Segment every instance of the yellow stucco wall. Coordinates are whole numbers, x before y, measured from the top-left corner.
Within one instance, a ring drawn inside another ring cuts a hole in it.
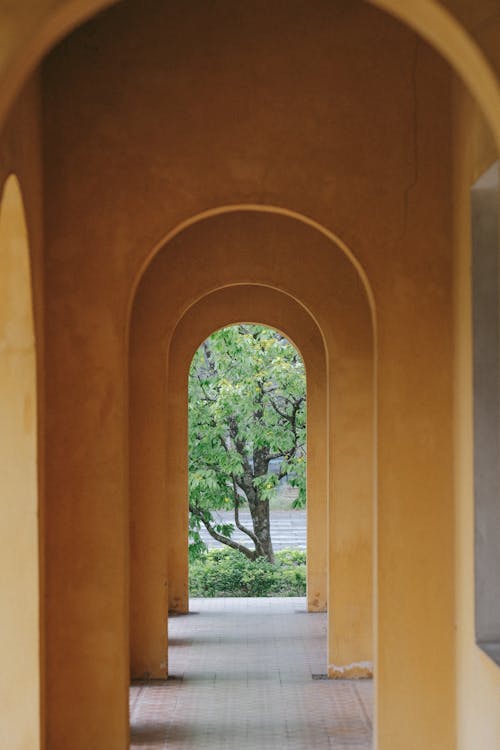
[[[468,296],[466,193],[479,162],[469,149],[485,152],[483,137],[474,137],[470,111],[460,94],[451,110],[447,67],[407,30],[361,3],[326,4],[318,13],[305,2],[283,20],[274,9],[281,38],[268,37],[246,17],[225,16],[216,28],[188,13],[183,17],[161,4],[126,2],[69,38],[53,53],[44,73],[45,130],[46,284],[49,300],[46,331],[49,337],[46,439],[48,484],[46,532],[51,551],[47,569],[47,611],[49,748],[124,748],[127,742],[128,614],[127,574],[126,329],[131,286],[162,239],[177,224],[205,209],[237,202],[284,206],[313,217],[348,242],[370,278],[377,309],[378,504],[377,563],[378,740],[380,749],[475,747],[498,744],[498,673],[472,645],[472,580]],[[498,140],[498,30],[488,2],[445,2],[467,31],[433,14],[441,3],[380,0],[379,4],[413,23],[456,63],[483,104]],[[1,67],[3,113],[24,77],[50,43],[97,6],[82,2],[43,2],[0,5],[6,19]],[[17,103],[17,122],[2,134],[1,174],[20,166],[33,259],[36,328],[41,324],[41,194],[35,88]],[[454,312],[451,296],[452,229],[457,253]],[[196,36],[198,28],[210,28],[217,55],[205,57],[211,42]],[[70,703],[66,688],[77,670],[82,676]],[[453,121],[458,125],[452,162],[449,146]],[[242,41],[240,27],[249,23],[253,32]],[[453,629],[455,612],[458,626],[456,648]],[[453,714],[456,687],[458,718]]]
[[[172,229],[206,209],[234,204],[280,206],[312,218],[348,243],[372,282],[378,325],[378,442],[377,627],[378,731],[380,748],[411,747],[415,742],[444,750],[453,746],[454,728],[453,551],[451,449],[451,329],[450,74],[443,62],[401,25],[363,3],[297,4],[262,9],[227,5],[221,17],[203,5],[184,9],[149,1],[121,3],[61,43],[44,66],[46,216],[48,473],[47,514],[53,541],[47,567],[48,583],[65,617],[50,614],[48,632],[49,740],[57,750],[71,742],[75,750],[99,742],[108,749],[124,745],[126,732],[127,612],[126,415],[126,324],[131,284]],[[323,310],[322,330],[337,316],[352,322],[348,285],[340,308],[330,294],[343,288],[334,271],[307,262],[311,241],[297,229],[288,237],[302,282],[301,302]],[[165,259],[171,275],[194,280],[193,295],[207,274],[220,285],[228,264],[217,236],[207,245],[214,219],[182,233],[184,238],[198,234],[198,272],[183,254],[181,235],[169,244],[178,251]],[[283,271],[270,252],[257,270],[264,283],[277,284]],[[77,699],[62,712],[65,687],[77,667],[87,675],[78,685]],[[251,266],[253,247],[234,247],[231,276]],[[185,282],[177,283],[163,303],[184,305]],[[348,341],[362,361],[371,342],[359,336]],[[242,238],[255,217],[239,218],[234,240]],[[340,440],[335,450],[353,456],[352,446]],[[64,653],[81,654],[70,665],[56,656]],[[77,738],[73,731],[82,713],[88,717]],[[73,598],[67,580],[80,594]]]
[[[2,443],[1,468],[2,484],[0,495],[3,504],[1,529],[2,579],[0,585],[2,633],[1,642],[3,668],[0,683],[2,714],[0,725],[0,744],[22,750],[41,747],[41,728],[43,724],[43,613],[44,607],[43,568],[43,524],[43,441],[40,437],[43,413],[43,312],[41,173],[39,82],[36,75],[20,94],[2,130],[0,141],[0,183],[6,202],[1,211],[0,274],[3,345],[0,349],[2,375],[1,406]]]
[[[476,0],[472,3],[461,0],[370,0],[375,6],[400,19],[437,49],[457,72],[478,100],[489,122],[498,143],[500,145],[500,90],[498,84],[500,65],[500,53],[497,41],[500,21],[491,0]],[[31,0],[13,4],[5,0],[0,5],[2,16],[0,55],[0,122],[4,119],[18,92],[27,78],[48,51],[75,27],[118,0]]]
[[[18,180],[10,174],[3,187],[0,202],[0,410],[2,415],[0,433],[1,518],[0,531],[0,589],[2,600],[0,611],[0,703],[2,715],[0,723],[0,745],[18,750],[27,750],[40,748],[39,567],[38,534],[37,429],[36,363],[29,250],[23,203]]]
[[[456,554],[457,628],[457,746],[459,750],[493,749],[500,746],[500,669],[475,645],[474,608],[474,520],[472,396],[471,285],[470,272],[471,260],[470,189],[479,175],[497,158],[492,137],[476,106],[461,84],[457,82],[455,90],[455,206],[455,231],[456,253],[455,276],[455,384],[454,390],[456,415],[455,432]]]

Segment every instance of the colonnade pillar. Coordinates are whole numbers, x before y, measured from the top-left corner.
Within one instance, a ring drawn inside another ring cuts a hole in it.
[[[333,678],[367,678],[373,675],[373,558],[374,452],[373,441],[374,419],[374,384],[373,361],[371,357],[339,357],[331,364],[332,376],[330,407],[330,478],[328,567],[329,575],[328,675]]]
[[[46,639],[45,666],[46,745],[49,750],[122,750],[127,747],[129,734],[127,693],[129,682],[128,641],[128,553],[129,537],[127,503],[125,348],[116,333],[122,326],[109,309],[108,298],[94,279],[92,293],[82,280],[84,274],[76,262],[69,273],[64,263],[51,263],[57,251],[49,245],[51,272],[47,275],[45,323],[46,327],[45,482],[45,635]]]
[[[0,189],[0,471],[1,482],[0,503],[0,659],[1,663],[0,688],[0,743],[6,747],[38,749],[40,745],[40,700],[39,529],[40,509],[38,487],[37,448],[37,382],[35,336],[31,282],[30,251],[20,184],[14,175],[10,175]]]
[[[168,482],[173,480],[166,470],[168,448],[165,437],[166,404],[165,395],[166,362],[164,348],[149,336],[154,328],[140,326],[144,316],[149,320],[146,296],[139,296],[135,305],[131,326],[130,363],[130,411],[129,434],[130,486],[130,639],[131,673],[133,678],[165,678],[168,670],[168,539],[172,536],[166,499]]]
[[[167,426],[167,468],[168,484],[165,496],[166,511],[168,515],[168,540],[169,601],[168,606],[169,612],[184,613],[189,612],[189,579],[188,546],[189,542],[188,529],[189,512],[188,493],[188,380],[190,361],[189,355],[182,360],[177,359],[171,346],[169,353],[169,362],[167,384],[167,409],[165,415]]]
[[[423,261],[420,275],[415,271],[406,286],[408,293],[397,297],[387,294],[380,312],[378,387],[378,491],[376,652],[378,750],[418,747],[440,750],[455,750],[455,647],[454,574],[454,518],[452,472],[452,389],[451,304],[444,285],[429,277],[428,268]],[[417,300],[426,302],[419,305],[419,314],[415,315]]]

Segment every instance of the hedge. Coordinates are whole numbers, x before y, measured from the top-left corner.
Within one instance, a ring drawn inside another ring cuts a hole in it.
[[[202,597],[257,597],[280,596],[306,596],[306,552],[288,549],[275,553],[276,563],[272,564],[263,558],[251,561],[236,550],[226,549],[212,549],[203,554],[190,565],[189,590],[191,596]]]

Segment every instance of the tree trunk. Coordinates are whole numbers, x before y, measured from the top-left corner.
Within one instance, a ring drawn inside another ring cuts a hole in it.
[[[235,478],[237,484],[244,492],[248,502],[248,506],[251,514],[254,533],[258,541],[258,546],[256,543],[256,550],[257,556],[265,556],[271,563],[275,562],[274,554],[271,537],[270,524],[270,513],[269,500],[261,499],[253,483],[254,476],[263,476],[267,470],[267,463],[264,468],[259,466],[260,474],[252,472],[248,462],[246,462],[246,472],[241,476]]]
[[[249,505],[255,534],[259,541],[264,555],[271,563],[275,562],[274,553],[272,543],[270,525],[270,516],[269,501],[257,499],[253,504]]]

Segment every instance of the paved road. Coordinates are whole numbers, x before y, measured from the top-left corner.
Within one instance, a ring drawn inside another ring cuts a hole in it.
[[[271,532],[274,550],[278,551],[286,548],[306,550],[306,510],[286,511],[277,510],[271,512]],[[219,511],[212,514],[222,523],[234,523],[234,513],[227,511]],[[209,548],[219,548],[224,546],[212,538],[203,527],[201,533],[202,538]],[[232,538],[239,542],[242,542],[253,549],[253,544],[249,538],[239,530],[235,529]],[[242,524],[252,529],[250,513],[246,511],[240,511],[240,519]]]

